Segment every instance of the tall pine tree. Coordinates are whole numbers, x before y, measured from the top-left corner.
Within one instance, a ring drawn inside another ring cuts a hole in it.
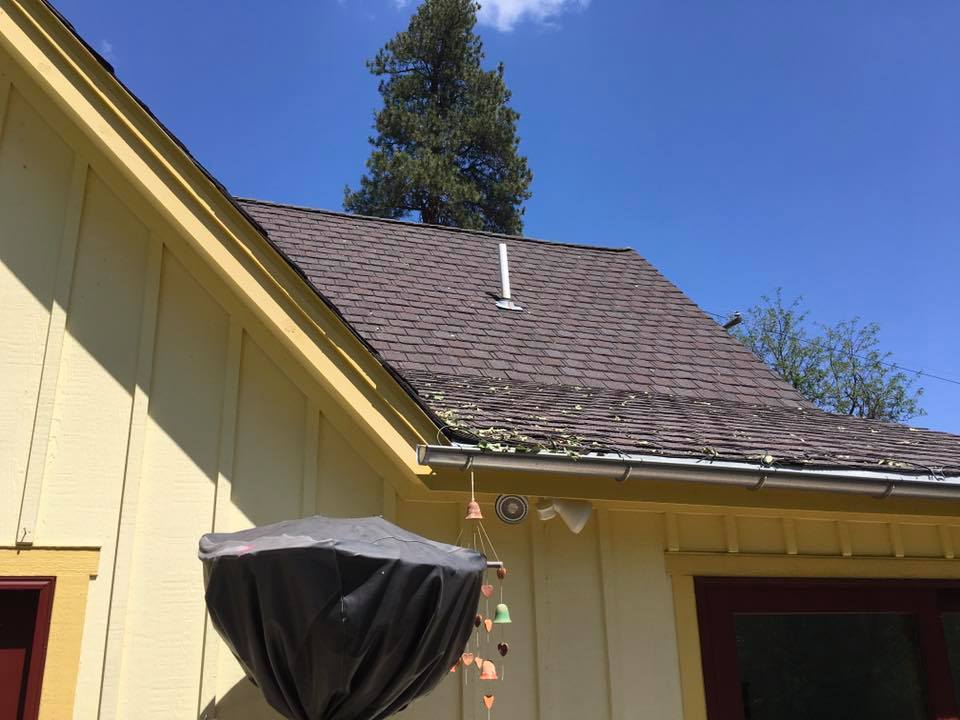
[[[375,116],[376,137],[369,139],[374,148],[358,190],[345,189],[344,209],[351,212],[398,219],[418,214],[421,222],[515,234],[522,233],[523,204],[530,196],[529,188],[532,177],[525,158],[519,154],[516,127],[519,114],[508,105],[511,95],[504,82],[502,64],[493,72],[480,68],[484,55],[481,39],[474,32],[479,5],[472,0],[424,0],[407,28],[387,43],[368,64],[371,73],[381,78],[379,88],[385,105]]]

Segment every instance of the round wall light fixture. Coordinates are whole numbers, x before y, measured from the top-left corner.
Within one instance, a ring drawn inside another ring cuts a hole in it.
[[[516,524],[522,522],[528,514],[529,508],[529,503],[525,497],[518,495],[507,494],[498,496],[495,506],[495,510],[499,519],[505,523],[510,524]]]

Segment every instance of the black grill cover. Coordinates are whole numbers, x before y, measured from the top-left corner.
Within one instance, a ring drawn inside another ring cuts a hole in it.
[[[203,563],[207,605],[214,626],[273,708],[291,720],[375,720],[392,715],[435,687],[456,662],[472,631],[485,565],[485,557],[473,551],[427,540],[379,518],[335,519],[318,516],[231,533],[213,533],[201,537],[199,556]]]

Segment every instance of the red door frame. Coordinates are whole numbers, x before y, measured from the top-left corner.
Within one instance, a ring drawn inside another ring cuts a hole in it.
[[[22,715],[23,720],[34,720],[38,718],[43,675],[51,619],[56,577],[31,577],[15,578],[5,577],[0,579],[0,592],[15,591],[39,591],[33,638],[31,644],[30,657],[27,673],[27,684]]]
[[[744,712],[736,648],[734,613],[893,612],[912,614],[917,617],[920,650],[926,676],[928,712],[931,720],[955,720],[958,716],[940,612],[960,610],[960,582],[913,580],[866,580],[707,578],[702,577],[695,580],[704,682],[709,720],[743,720]]]

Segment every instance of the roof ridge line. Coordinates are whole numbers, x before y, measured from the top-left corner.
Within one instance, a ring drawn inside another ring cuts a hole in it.
[[[511,235],[489,231],[464,228],[396,219],[357,214],[289,203],[234,196],[238,202],[283,208],[352,219],[373,222],[386,223],[418,228],[429,228],[472,235],[480,235],[509,240],[606,252],[631,253],[637,252],[631,247],[613,247],[561,241],[554,241],[527,236]]]

